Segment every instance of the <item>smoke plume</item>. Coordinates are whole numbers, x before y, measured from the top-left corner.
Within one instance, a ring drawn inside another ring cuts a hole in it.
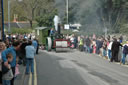
[[[95,32],[100,33],[98,32],[103,32],[104,26],[102,20],[102,11],[99,9],[101,9],[103,4],[105,1],[106,0],[69,0],[69,23],[78,23],[82,24],[82,26],[81,30],[83,30],[89,32]],[[58,8],[60,18],[63,19],[66,13],[66,0],[55,0],[57,8]]]

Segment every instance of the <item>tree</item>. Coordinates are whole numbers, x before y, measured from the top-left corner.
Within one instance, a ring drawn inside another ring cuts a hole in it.
[[[49,27],[53,27],[53,23],[54,25],[53,20],[54,17],[57,13],[56,9],[55,9],[49,13],[46,13],[42,15],[37,17],[36,20],[38,24],[38,26],[41,26],[39,27],[44,26]]]
[[[42,0],[25,0],[19,3],[21,6],[23,10],[24,8],[25,14],[24,16],[30,23],[31,29],[32,27],[33,21],[35,16],[34,16],[36,8],[37,8],[38,4],[42,2]]]
[[[17,2],[17,3],[22,10],[21,12],[23,12],[21,16],[23,18],[29,21],[30,23],[31,29],[33,25],[33,22],[36,18],[38,16],[42,16],[42,14],[46,12],[46,13],[50,13],[53,8],[51,7],[52,5],[50,4],[54,2],[54,0],[24,0],[21,2]],[[14,8],[15,10],[15,7]],[[18,9],[17,10],[18,12]]]
[[[3,0],[4,4],[3,2],[4,6],[3,4],[4,7],[4,20],[7,21],[8,19],[8,17],[5,17],[6,16],[8,16],[8,8],[7,10],[8,6],[7,1],[9,0]]]
[[[125,5],[128,1],[126,0],[106,0],[103,5],[101,10],[102,12],[101,11],[102,15],[101,13],[102,20],[104,23],[105,27],[107,27],[111,33],[112,32],[119,33],[122,21],[124,23],[125,20],[127,15],[125,13],[126,10]]]
[[[38,24],[38,26],[42,26],[51,27],[53,26],[53,20],[54,16],[58,14],[57,11],[57,10],[54,4],[54,0],[46,0],[42,3],[45,4],[44,6],[38,6],[36,12],[36,17],[35,17]],[[47,4],[48,5],[46,5],[46,4]]]
[[[20,21],[26,21],[28,19],[26,18],[25,17],[25,12],[22,7],[23,6],[19,4],[21,3],[17,1],[13,1],[11,4],[11,20],[15,19],[14,18],[14,15],[17,15],[17,20]]]

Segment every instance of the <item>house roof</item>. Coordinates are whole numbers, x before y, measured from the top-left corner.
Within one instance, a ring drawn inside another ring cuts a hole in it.
[[[25,28],[30,27],[30,23],[26,23],[18,22],[11,22],[10,25],[11,27],[18,28]],[[8,28],[8,23],[6,22],[5,21],[4,26]]]

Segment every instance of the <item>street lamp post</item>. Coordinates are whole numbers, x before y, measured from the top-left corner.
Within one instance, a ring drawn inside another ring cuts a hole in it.
[[[8,0],[8,33],[11,33],[10,26],[10,0]]]
[[[67,6],[66,5],[67,15],[67,25],[69,22],[69,0],[66,0]]]

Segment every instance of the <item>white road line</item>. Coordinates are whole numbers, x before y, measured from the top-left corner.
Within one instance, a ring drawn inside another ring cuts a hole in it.
[[[37,75],[36,66],[36,62],[34,58],[34,85],[37,85]]]
[[[34,78],[34,85],[37,85],[37,75],[36,66],[36,62],[34,58],[34,76],[33,74]],[[32,73],[30,73],[29,78],[29,84],[27,85],[32,85]]]
[[[32,85],[32,74],[30,72],[29,79],[29,85]]]

